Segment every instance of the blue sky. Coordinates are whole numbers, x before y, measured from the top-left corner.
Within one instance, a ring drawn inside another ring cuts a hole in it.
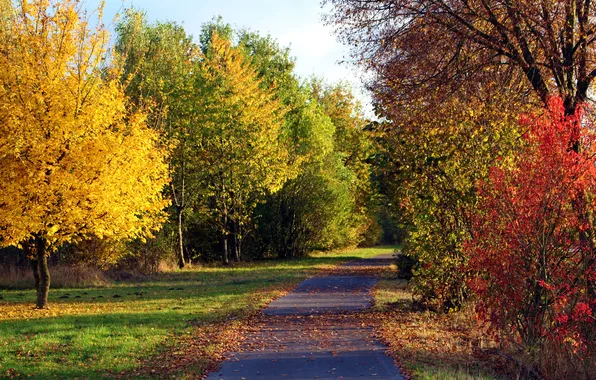
[[[340,44],[332,33],[332,28],[323,24],[320,17],[325,10],[321,9],[320,0],[175,0],[168,1],[157,0],[105,0],[104,21],[107,26],[116,14],[131,5],[146,11],[150,20],[166,20],[178,22],[184,26],[187,33],[198,36],[202,24],[209,21],[215,16],[221,15],[224,21],[237,28],[245,27],[265,35],[269,34],[283,46],[290,46],[292,55],[296,58],[296,73],[303,78],[313,74],[332,82],[343,80],[351,83],[356,94],[367,108],[368,99],[361,87],[356,70],[353,66],[337,64],[348,54],[347,48]],[[86,0],[87,7],[94,7],[98,0]]]

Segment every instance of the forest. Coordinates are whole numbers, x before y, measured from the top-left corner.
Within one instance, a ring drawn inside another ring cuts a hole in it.
[[[392,269],[370,274],[379,279],[369,320],[410,377],[565,379],[593,379],[596,372],[596,131],[592,97],[596,68],[596,6],[589,0],[395,0],[324,0],[325,21],[350,50],[350,63],[369,74],[365,83],[372,98],[375,116],[366,115],[349,84],[297,76],[291,50],[271,36],[231,25],[219,16],[202,25],[199,36],[188,35],[181,23],[150,20],[142,9],[125,8],[110,31],[102,18],[102,7],[89,13],[78,0],[0,0],[0,327],[0,377],[87,377],[91,370],[106,376],[152,376],[135,370],[162,345],[183,346],[187,355],[221,361],[245,318],[308,277],[351,259],[370,257],[388,250],[397,253]],[[117,325],[120,317],[131,332],[91,354],[99,363],[80,372],[47,364],[53,362],[81,363],[70,352],[48,354],[76,338],[58,331],[44,337],[33,321],[51,320],[57,331],[70,322],[86,333],[77,347],[91,347],[100,326]],[[411,323],[458,342],[449,354],[439,338],[412,354],[401,329]],[[213,365],[177,362],[156,371],[158,377],[184,377],[197,368],[201,377]],[[482,362],[477,374],[426,372],[432,360],[419,358],[435,349],[440,352],[441,372]],[[133,361],[120,363],[108,350],[133,350],[140,347]],[[198,337],[206,348],[198,353],[184,334]],[[76,298],[93,297],[93,303],[71,299]],[[19,344],[17,334],[28,338]]]

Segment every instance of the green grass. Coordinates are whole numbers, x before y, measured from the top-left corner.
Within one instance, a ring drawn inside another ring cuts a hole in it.
[[[136,368],[142,359],[154,355],[165,346],[175,343],[176,335],[188,333],[193,325],[212,322],[240,315],[259,308],[279,294],[281,290],[315,274],[317,270],[353,259],[369,257],[394,251],[394,247],[378,247],[363,249],[347,250],[326,254],[317,254],[312,257],[285,261],[273,260],[242,264],[235,267],[204,267],[156,275],[149,281],[133,283],[124,282],[101,288],[50,289],[50,310],[33,310],[34,290],[0,290],[3,299],[0,303],[0,378],[12,376],[39,378],[53,378],[76,377],[95,378]]]
[[[392,278],[381,278],[375,286],[374,293],[374,301],[375,299],[374,308],[377,310],[383,310],[389,307],[398,307],[404,310],[410,309],[412,304],[412,296],[411,291],[407,288],[408,282],[404,279],[399,279],[394,277]]]

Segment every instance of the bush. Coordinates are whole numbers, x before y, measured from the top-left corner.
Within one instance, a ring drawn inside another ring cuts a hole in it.
[[[478,313],[499,336],[523,347],[528,361],[548,375],[554,356],[570,363],[579,363],[573,370],[560,377],[571,378],[581,372],[585,378],[594,369],[594,343],[596,339],[594,324],[596,305],[596,264],[594,248],[594,192],[596,188],[596,170],[594,158],[594,139],[592,126],[579,114],[569,118],[564,115],[562,100],[554,99],[546,116],[529,116],[522,121],[530,129],[525,136],[526,146],[522,149],[513,165],[500,161],[500,167],[493,167],[487,180],[479,184],[481,198],[473,220],[473,237],[468,244],[470,266],[478,275],[468,283],[478,297]]]
[[[404,279],[410,280],[413,276],[413,272],[418,264],[418,259],[415,257],[401,252],[397,253],[396,262],[398,269],[398,277]]]
[[[172,237],[168,236],[164,231],[160,231],[160,233],[155,237],[145,241],[137,240],[127,243],[127,253],[118,262],[115,268],[121,271],[139,272],[145,274],[150,274],[159,272],[162,268],[171,268],[176,267],[176,259],[174,253]]]

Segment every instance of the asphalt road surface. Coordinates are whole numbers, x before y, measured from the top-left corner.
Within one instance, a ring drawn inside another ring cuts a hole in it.
[[[390,357],[385,354],[386,347],[376,340],[370,327],[361,325],[353,313],[370,307],[372,299],[369,292],[376,281],[375,277],[341,275],[310,278],[303,282],[291,293],[274,301],[264,310],[265,318],[262,327],[249,335],[243,351],[230,354],[230,358],[224,362],[219,370],[210,374],[206,379],[248,379],[391,379],[400,380],[404,378]],[[351,262],[348,266],[391,265],[391,256],[385,256]]]

